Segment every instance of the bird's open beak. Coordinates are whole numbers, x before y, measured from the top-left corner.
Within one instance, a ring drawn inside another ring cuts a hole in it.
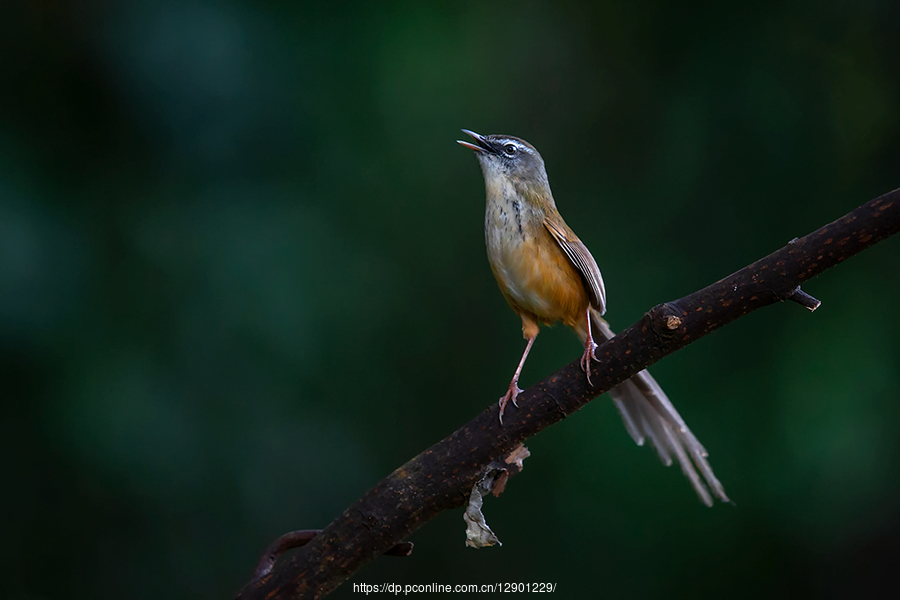
[[[477,152],[485,152],[492,153],[494,152],[487,140],[482,135],[466,129],[460,130],[473,138],[477,144],[475,144],[465,141],[457,140],[458,143]]]

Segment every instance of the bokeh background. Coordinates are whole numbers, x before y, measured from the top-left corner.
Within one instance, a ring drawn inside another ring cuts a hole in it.
[[[276,536],[290,529],[323,527],[388,472],[498,400],[523,349],[519,322],[496,289],[483,249],[483,182],[474,156],[454,143],[460,128],[522,136],[542,150],[562,214],[593,251],[605,275],[613,327],[624,329],[655,304],[691,293],[900,184],[900,5],[895,2],[597,2],[325,3],[187,0],[89,2],[4,1],[0,7],[0,363],[2,371],[0,596],[7,598],[229,598],[248,580],[259,553]],[[900,554],[900,268],[900,240],[892,238],[804,286],[824,303],[815,314],[785,303],[754,313],[655,365],[653,371],[703,444],[735,504],[703,508],[677,468],[663,469],[652,450],[633,445],[611,404],[603,398],[530,441],[531,457],[500,500],[487,499],[484,513],[504,546],[476,551],[465,547],[462,510],[447,512],[414,534],[413,557],[373,561],[332,596],[353,598],[352,583],[554,582],[560,597],[872,597],[897,591]],[[522,376],[526,386],[579,356],[580,346],[569,330],[544,329]]]

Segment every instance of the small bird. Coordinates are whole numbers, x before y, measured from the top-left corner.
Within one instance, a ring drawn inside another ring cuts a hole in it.
[[[501,422],[508,402],[517,407],[518,381],[525,361],[539,331],[539,325],[560,322],[574,330],[585,346],[580,362],[590,382],[590,362],[595,360],[596,338],[604,342],[615,335],[602,317],[606,310],[606,292],[600,271],[591,253],[562,218],[553,199],[542,157],[532,145],[519,138],[507,135],[482,135],[463,129],[475,142],[456,140],[462,145],[475,151],[484,175],[486,194],[485,237],[490,266],[505,299],[521,319],[526,346],[506,393],[499,401]],[[638,445],[643,445],[645,438],[650,438],[664,465],[670,466],[674,455],[703,503],[710,507],[713,502],[710,492],[722,501],[730,502],[706,459],[708,453],[688,428],[655,379],[645,370],[610,390],[610,394],[621,415],[628,432]]]

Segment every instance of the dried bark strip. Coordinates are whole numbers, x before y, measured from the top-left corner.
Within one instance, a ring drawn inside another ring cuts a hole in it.
[[[520,409],[508,411],[502,428],[499,424],[496,403],[461,428],[406,463],[377,484],[278,569],[247,584],[236,597],[241,600],[319,598],[330,592],[367,562],[384,553],[443,510],[464,506],[472,486],[483,477],[492,461],[507,455],[527,438],[562,419],[617,384],[673,352],[752,311],[779,301],[794,300],[809,308],[819,305],[799,289],[800,284],[900,230],[900,190],[894,190],[717,282],[684,298],[655,306],[641,320],[598,348],[599,363],[592,369],[590,390],[577,360],[519,395]]]

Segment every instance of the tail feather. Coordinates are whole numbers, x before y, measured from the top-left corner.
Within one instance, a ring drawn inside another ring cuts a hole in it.
[[[703,503],[710,507],[713,502],[712,495],[724,502],[730,502],[721,483],[715,476],[707,460],[707,452],[687,426],[659,385],[648,371],[644,370],[610,390],[609,394],[621,414],[626,430],[638,445],[643,445],[645,439],[649,438],[663,463],[669,467],[675,458]],[[604,319],[594,312],[591,316],[593,338],[598,342],[612,338],[614,334]]]

